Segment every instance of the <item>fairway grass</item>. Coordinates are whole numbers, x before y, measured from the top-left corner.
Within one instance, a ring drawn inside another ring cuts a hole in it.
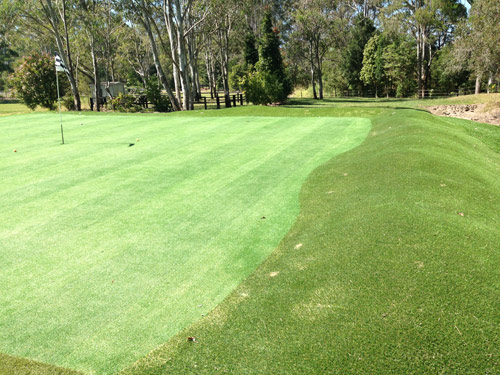
[[[60,145],[58,116],[50,113],[0,117],[1,141],[0,180],[0,257],[2,261],[0,277],[0,352],[91,373],[108,374],[129,365],[211,311],[274,250],[295,221],[300,210],[298,198],[301,187],[310,172],[333,157],[361,144],[370,130],[370,120],[357,118],[219,117],[82,115],[68,114],[63,115],[66,144]],[[0,360],[0,374],[14,361],[13,357],[3,356]]]

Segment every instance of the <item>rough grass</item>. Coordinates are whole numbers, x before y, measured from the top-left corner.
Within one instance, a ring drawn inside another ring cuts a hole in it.
[[[76,371],[34,361],[27,359],[10,356],[0,353],[0,375],[27,375],[25,374],[33,375],[82,375],[84,374]]]
[[[277,374],[433,374],[439,373],[486,374],[499,373],[500,317],[500,242],[498,206],[500,202],[500,128],[461,120],[435,117],[422,111],[388,108],[390,104],[348,103],[337,102],[317,108],[295,101],[295,108],[242,108],[193,114],[200,117],[245,115],[257,111],[262,116],[316,117],[327,116],[362,116],[372,118],[372,130],[362,145],[332,159],[313,172],[302,187],[300,198],[301,212],[292,228],[269,258],[227,298],[204,318],[183,331],[122,373],[141,375],[190,373]],[[196,342],[187,341],[188,336],[196,337]]]
[[[34,112],[31,110],[23,104],[19,103],[0,103],[0,116],[12,115],[17,114],[24,114]],[[36,111],[41,112],[45,112],[47,111],[43,109],[39,109]]]
[[[293,223],[299,211],[298,196],[302,183],[311,171],[332,157],[360,144],[370,129],[370,120],[319,118],[312,119],[273,117],[216,117],[204,119],[189,117],[64,115],[66,145],[60,145],[58,115],[33,114],[0,119],[3,157],[0,162],[0,256],[2,262],[0,306],[5,306],[0,315],[0,350],[6,353],[100,374],[122,369],[210,311],[272,252]]]

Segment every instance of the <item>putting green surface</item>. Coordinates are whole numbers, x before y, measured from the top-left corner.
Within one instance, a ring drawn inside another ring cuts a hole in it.
[[[1,144],[0,175],[0,253],[2,271],[0,275],[0,352],[89,372],[111,373],[135,361],[214,308],[273,251],[290,228],[299,213],[299,190],[310,172],[336,155],[359,145],[365,138],[371,126],[369,120],[356,118],[214,117],[210,118],[147,116],[64,115],[66,145],[60,145],[58,116],[47,114],[0,117]]]

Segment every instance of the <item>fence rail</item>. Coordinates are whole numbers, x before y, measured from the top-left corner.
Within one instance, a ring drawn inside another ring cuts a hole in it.
[[[229,101],[226,103],[224,95],[217,95],[213,98],[203,95],[194,101],[194,105],[204,108],[205,110],[210,109],[221,109],[223,104],[226,108],[241,106],[247,104],[246,98],[243,93],[231,93],[229,96]],[[135,104],[145,109],[148,109],[151,103],[150,103],[145,95],[137,95]]]
[[[406,98],[420,98],[424,99],[443,98],[460,96],[467,95],[471,95],[475,94],[475,84],[467,87],[462,87],[457,90],[453,91],[424,90],[417,91],[410,95],[403,97]],[[341,97],[357,97],[376,98],[376,92],[372,90],[367,90],[362,92],[355,90],[345,90],[339,93]],[[499,85],[496,85],[490,88],[489,93],[499,93],[500,91]],[[387,97],[381,89],[378,96],[380,98]],[[482,86],[481,93],[486,93]],[[422,91],[425,94],[422,98]],[[393,98],[395,96],[389,96],[389,98]]]

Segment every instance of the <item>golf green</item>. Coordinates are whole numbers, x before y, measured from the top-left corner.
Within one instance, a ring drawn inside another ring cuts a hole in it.
[[[273,251],[293,224],[299,212],[299,194],[302,184],[310,172],[333,157],[358,145],[364,140],[371,127],[370,120],[357,118],[223,117],[201,117],[138,115],[64,115],[66,145],[60,145],[59,117],[51,113],[0,117],[1,144],[0,173],[0,253],[2,271],[0,275],[0,352],[93,373],[112,373],[135,361],[214,308]]]

